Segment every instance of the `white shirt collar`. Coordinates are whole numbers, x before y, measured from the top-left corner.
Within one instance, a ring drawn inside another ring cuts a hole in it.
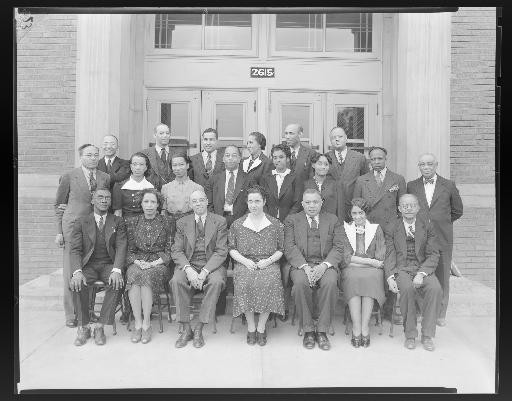
[[[314,218],[317,223],[317,227],[319,227],[319,215],[316,215]],[[311,226],[312,218],[308,215],[306,214],[307,219],[310,226]]]
[[[99,223],[100,217],[103,216],[103,224],[105,224],[107,215],[107,213],[103,214],[105,215],[100,215],[94,212],[94,216],[97,226]]]
[[[383,179],[384,179],[387,171],[387,167],[384,167],[380,172],[380,174],[382,178]],[[374,176],[376,171],[377,170],[374,170]]]
[[[108,161],[111,160],[112,165],[113,164],[116,157],[116,155],[115,155],[110,158],[106,156],[104,158],[105,164],[108,165]]]
[[[201,152],[204,159],[206,160],[208,156],[208,152],[205,150],[204,150]],[[211,154],[212,162],[215,158],[217,150],[216,149],[212,151]]]
[[[225,172],[226,170],[226,185],[227,185],[230,175],[230,170],[226,169]],[[235,181],[237,179],[238,169],[235,169],[233,170],[234,176]]]
[[[433,179],[433,183],[435,186],[437,179],[437,173],[435,173],[432,178]],[[425,180],[427,180],[423,177],[422,176],[423,182],[423,184],[426,185],[426,184]]]
[[[288,167],[283,173],[278,173],[276,169],[273,169],[271,172],[272,175],[278,175],[284,178],[287,175],[291,173],[291,171]]]
[[[406,230],[407,230],[409,226],[413,226],[415,229],[416,217],[413,222],[410,224],[405,221],[405,219],[402,219],[403,221],[404,226]]]
[[[160,155],[161,153],[162,147],[159,147],[161,146],[155,144],[155,148],[158,154]],[[169,146],[166,146],[165,149],[167,154],[169,154]]]
[[[152,184],[148,181],[147,181],[145,177],[139,182],[135,181],[130,175],[130,177],[127,181],[122,187],[121,189],[134,190],[142,190],[148,188],[154,188],[153,184]]]
[[[336,155],[339,159],[339,155],[341,155],[342,160],[345,160],[346,158],[347,153],[348,149],[349,148],[345,147],[344,150],[340,151],[336,150],[335,149]]]
[[[195,217],[195,222],[197,223],[199,220],[200,217],[203,223],[203,225],[205,224],[205,220],[207,215],[207,213],[204,214],[200,216],[194,213]]]
[[[297,148],[294,148],[290,147],[291,152],[296,154],[294,155],[297,157],[298,157],[298,153],[300,149],[301,144],[299,144]]]
[[[91,170],[93,173],[94,178],[96,178],[96,169],[87,169],[86,167],[82,166],[81,165],[82,170],[87,178],[88,180],[89,178]]]

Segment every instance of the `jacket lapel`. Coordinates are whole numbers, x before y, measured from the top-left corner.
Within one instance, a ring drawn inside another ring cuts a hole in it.
[[[379,187],[378,187],[374,176],[372,172],[369,172],[365,179],[368,187],[371,194],[374,194],[374,198],[373,202],[371,206],[373,207],[377,202],[380,198],[378,197],[379,193]]]
[[[399,231],[397,232],[398,236],[398,243],[399,249],[404,256],[405,257],[407,256],[407,252],[406,235],[405,228],[402,220],[400,220],[397,228],[395,228]],[[395,246],[397,245],[395,242]]]
[[[121,163],[119,157],[116,156],[113,163],[112,164],[112,170],[115,172],[117,172],[121,166]]]
[[[233,200],[235,200],[239,194],[242,188],[242,186],[246,176],[246,174],[243,170],[239,169],[238,172],[236,179]]]
[[[300,212],[301,216],[299,224],[299,232],[300,240],[299,247],[303,255],[307,255],[307,234],[309,226],[307,218],[305,212]]]
[[[296,162],[295,170],[296,170],[298,165],[299,165],[303,167],[305,166],[307,157],[307,153],[305,147],[301,144],[299,148],[298,156]]]
[[[214,234],[216,230],[211,216],[208,212],[205,219],[205,251],[207,248],[209,243],[213,237]]]
[[[189,219],[188,220],[187,225],[185,229],[185,234],[187,238],[188,249],[185,250],[188,259],[192,256],[195,246],[196,237],[195,236],[195,215],[192,214],[193,218]]]
[[[419,259],[419,253],[423,239],[425,235],[425,229],[423,223],[418,219],[416,219],[415,227],[415,231],[414,235],[415,239],[415,252]]]
[[[76,171],[75,178],[77,183],[82,189],[85,192],[90,192],[89,186],[86,179],[83,171],[81,167],[80,167],[76,169]]]
[[[94,217],[94,213],[90,214],[86,221],[86,228],[87,234],[89,237],[91,241],[92,245],[92,249],[94,249],[96,240],[96,222]]]
[[[288,173],[290,174],[286,175],[281,186],[279,193],[279,200],[285,194],[293,179],[292,173]],[[276,195],[277,193],[277,183],[274,177],[273,181],[273,185],[275,185]]]
[[[423,206],[427,208],[428,208],[428,204],[423,183],[423,178],[421,177],[419,178],[412,183],[415,187],[413,191],[413,192],[417,194],[420,205],[420,207]]]
[[[220,203],[222,208],[224,208],[225,198],[226,175],[223,171],[220,175],[219,173],[218,195],[219,203]]]
[[[323,259],[326,255],[324,255],[325,245],[328,236],[329,226],[329,222],[325,215],[323,213],[319,215],[319,229],[320,233],[321,255]]]
[[[111,214],[107,214],[105,220],[105,242],[108,250],[109,248],[109,244],[110,238],[115,231],[114,224],[114,216]]]
[[[376,198],[376,203],[381,199],[386,191],[390,188],[393,181],[393,179],[391,175],[391,173],[388,168],[384,180],[380,187],[376,187],[378,188],[378,190]],[[377,186],[376,181],[374,176],[374,181],[376,186]]]
[[[436,182],[432,199],[430,204],[430,208],[432,207],[435,202],[438,198],[442,189],[443,184],[442,180],[442,176],[441,178],[438,174]]]

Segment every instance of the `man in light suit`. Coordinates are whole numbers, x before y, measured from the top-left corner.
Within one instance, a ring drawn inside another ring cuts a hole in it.
[[[292,292],[299,318],[304,330],[303,346],[308,349],[312,349],[317,341],[321,350],[329,350],[331,345],[325,333],[331,325],[331,318],[333,317],[338,294],[337,287],[339,264],[343,262],[342,227],[336,215],[328,213],[320,213],[322,202],[321,194],[315,189],[308,189],[304,191],[302,203],[304,211],[288,216],[285,221],[284,253],[289,265],[290,276],[293,283]],[[316,332],[312,317],[314,308],[313,301],[313,291],[317,291],[319,317]]]
[[[190,171],[189,175],[191,180],[199,184],[205,188],[207,182],[210,177],[224,170],[223,155],[223,151],[217,148],[218,138],[218,134],[216,130],[212,128],[208,128],[201,134],[201,142],[202,152],[194,155],[190,157],[191,163]]]
[[[437,267],[439,259],[439,251],[435,231],[432,223],[418,216],[419,206],[417,196],[410,194],[400,196],[399,209],[403,218],[398,218],[390,228],[386,241],[387,250],[384,265],[385,274],[390,290],[395,293],[400,292],[400,310],[403,317],[404,330],[406,339],[404,346],[409,349],[414,349],[416,345],[415,340],[418,334],[416,308],[416,294],[423,298],[421,339],[424,349],[430,351],[434,350],[433,338],[436,330],[436,320],[440,309],[442,294],[442,288],[434,272]]]
[[[77,327],[77,322],[72,299],[72,295],[69,286],[69,280],[71,276],[70,255],[70,241],[74,222],[79,218],[92,212],[92,197],[91,193],[99,189],[110,189],[110,179],[109,175],[97,170],[99,155],[99,150],[96,146],[89,144],[84,144],[78,149],[81,166],[65,174],[60,178],[56,196],[55,207],[57,232],[55,243],[63,249],[64,309],[67,327]],[[65,207],[64,211],[61,210]]]
[[[372,147],[369,152],[371,165],[373,170],[364,175],[357,177],[353,194],[353,198],[363,198],[369,202],[371,207],[370,211],[367,216],[369,221],[380,225],[386,235],[388,232],[388,227],[396,221],[397,217],[397,210],[400,196],[406,193],[406,186],[404,177],[387,169],[386,164],[387,150],[381,147]]]
[[[420,156],[418,164],[422,177],[412,181],[407,184],[407,192],[414,195],[418,198],[420,209],[419,214],[432,223],[435,230],[440,250],[440,265],[436,270],[436,274],[440,282],[443,289],[443,295],[440,312],[437,322],[438,326],[445,326],[446,313],[449,300],[449,281],[451,270],[451,265],[453,245],[453,222],[460,218],[463,214],[463,203],[458,191],[453,181],[446,179],[436,174],[438,164],[435,155],[427,153]]]
[[[172,171],[171,164],[172,155],[171,153],[170,144],[171,134],[167,125],[160,123],[155,126],[154,131],[155,145],[151,147],[142,150],[141,152],[147,155],[150,161],[151,173],[148,179],[155,187],[159,191],[161,190],[162,186],[174,180],[175,176]]]
[[[290,170],[295,173],[300,182],[304,182],[313,176],[311,158],[316,152],[312,149],[306,146],[302,145],[300,139],[303,134],[303,127],[298,124],[294,123],[286,126],[284,133],[284,137],[288,146],[290,147],[291,154],[290,163]]]
[[[227,243],[227,232],[226,219],[221,216],[207,212],[208,199],[203,190],[196,190],[190,196],[190,203],[194,213],[179,219],[176,225],[176,232],[171,250],[171,256],[175,264],[174,274],[169,284],[175,297],[178,321],[184,325],[184,329],[175,345],[178,349],[187,345],[188,341],[193,340],[194,347],[199,348],[204,345],[204,339],[202,333],[203,325],[209,323],[211,318],[215,319],[214,314],[219,295],[226,285],[227,272],[224,263],[228,254]],[[192,332],[190,324],[189,308],[192,296],[197,291],[204,291],[204,296],[200,309],[198,322]]]
[[[70,258],[73,273],[69,283],[70,288],[73,293],[73,301],[78,317],[78,331],[75,346],[82,346],[91,336],[91,330],[89,326],[89,295],[88,286],[99,280],[105,283],[106,289],[99,320],[94,329],[94,340],[97,345],[105,345],[106,339],[103,328],[104,324],[112,325],[115,317],[115,310],[118,303],[123,286],[122,270],[124,269],[128,245],[126,233],[126,228],[123,218],[108,213],[111,202],[111,192],[107,189],[99,189],[94,192],[92,201],[94,212],[75,221],[72,232]]]
[[[125,160],[118,157],[116,154],[118,150],[118,140],[116,136],[112,135],[106,135],[103,140],[103,147],[104,157],[99,160],[97,169],[110,175],[110,191],[116,182],[120,182],[128,178],[131,173],[129,160]]]

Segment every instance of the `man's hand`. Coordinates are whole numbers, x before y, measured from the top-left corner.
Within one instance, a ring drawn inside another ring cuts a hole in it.
[[[314,273],[313,269],[311,266],[307,265],[308,266],[304,266],[303,269],[308,279],[311,288],[316,283],[313,281],[313,277]]]
[[[396,294],[399,292],[398,286],[394,277],[392,276],[387,279],[389,290]]]
[[[112,284],[114,290],[118,290],[122,289],[123,283],[123,281],[122,274],[112,271],[109,277],[108,282],[109,285]]]
[[[266,268],[272,264],[269,258],[265,259],[263,259],[257,262],[256,264],[257,268],[261,269],[265,269]]]
[[[187,276],[187,278],[193,288],[200,289],[201,289],[202,285],[201,281],[197,272],[191,267],[187,267],[185,272]]]
[[[82,287],[82,282],[84,286],[87,286],[85,276],[81,273],[83,272],[78,272],[71,277],[70,282],[70,287],[71,291],[80,291]]]
[[[198,275],[198,279],[202,281],[204,281],[208,275],[208,274],[205,270],[201,270],[201,271]]]
[[[313,284],[316,284],[317,281],[321,279],[328,267],[325,263],[320,263],[312,268],[313,274],[312,278],[313,280]]]
[[[246,259],[243,264],[250,270],[256,270],[257,268],[257,264],[253,261],[247,258]]]
[[[417,273],[414,278],[413,280],[413,284],[414,288],[418,289],[419,288],[423,285],[423,281],[424,275],[420,273]]]
[[[62,248],[63,246],[64,248],[64,241],[63,234],[57,234],[54,241],[56,245],[57,245]]]

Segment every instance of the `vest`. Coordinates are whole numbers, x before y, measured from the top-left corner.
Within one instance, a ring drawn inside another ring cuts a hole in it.
[[[100,231],[96,223],[95,225],[96,231],[96,239],[94,249],[90,259],[88,263],[96,263],[111,264],[112,260],[109,254],[108,255],[108,250],[105,241],[105,224]]]
[[[413,266],[417,268],[419,266],[419,262],[416,255],[415,248],[415,239],[409,236],[406,236],[406,242],[407,250],[406,263],[409,267]]]
[[[309,264],[317,264],[322,262],[321,252],[320,233],[319,229],[312,229],[308,224],[307,239],[307,253],[306,262]]]
[[[206,261],[205,242],[204,233],[200,233],[197,223],[195,225],[195,231],[196,239],[195,244],[194,251],[190,260],[190,264],[197,270],[201,270],[206,264],[207,260]]]

